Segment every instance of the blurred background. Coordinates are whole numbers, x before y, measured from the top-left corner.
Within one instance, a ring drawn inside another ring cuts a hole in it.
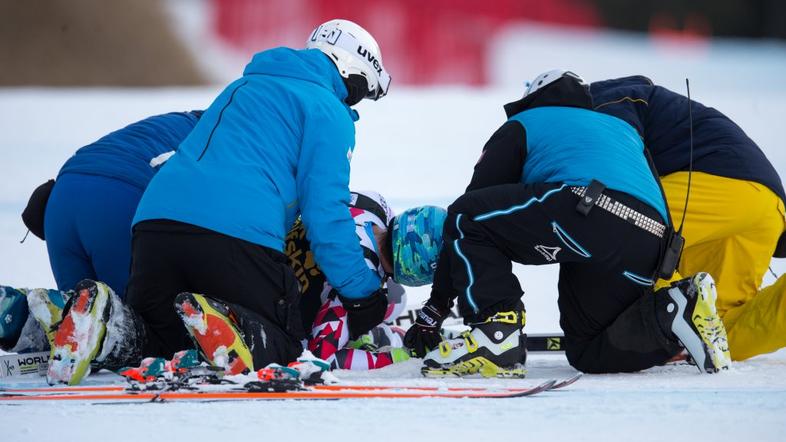
[[[397,211],[419,204],[449,205],[465,189],[483,144],[505,118],[501,105],[522,96],[525,82],[544,71],[558,67],[572,69],[590,82],[640,73],[675,91],[685,92],[685,78],[690,76],[693,98],[728,114],[758,143],[782,175],[786,178],[786,151],[780,131],[786,124],[786,1],[782,0],[335,0],[0,0],[0,284],[22,287],[54,287],[44,242],[32,237],[19,244],[26,230],[19,217],[33,188],[55,175],[72,152],[108,133],[145,117],[166,112],[206,108],[226,84],[239,76],[253,53],[275,46],[302,47],[314,26],[331,18],[350,18],[368,29],[380,43],[385,65],[393,79],[390,95],[379,101],[358,104],[357,148],[353,156],[351,188],[378,190]],[[524,287],[531,333],[559,331],[554,266],[536,268],[517,266],[515,270]],[[428,296],[428,287],[410,290],[410,302],[416,305]],[[774,260],[775,273],[786,272],[786,260]],[[768,273],[763,284],[770,285],[775,278]]]
[[[534,28],[570,29],[591,35],[604,29],[632,33],[667,51],[691,49],[691,57],[706,57],[717,37],[779,41],[786,39],[786,3],[782,0],[447,0],[15,0],[1,0],[0,5],[0,85],[120,85],[124,86],[189,85],[226,81],[239,73],[244,61],[261,49],[282,45],[299,47],[316,24],[338,16],[354,20],[371,30],[383,49],[385,63],[397,84],[420,85],[455,84],[483,86],[500,79],[494,60],[506,56],[497,50],[511,40],[511,30]],[[527,58],[528,47],[538,46],[538,39],[516,40],[521,52],[511,51],[511,55]]]

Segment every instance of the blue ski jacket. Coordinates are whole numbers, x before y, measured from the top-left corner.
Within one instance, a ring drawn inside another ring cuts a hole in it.
[[[149,117],[106,135],[95,142],[81,148],[67,160],[59,172],[58,177],[64,174],[73,173],[101,176],[121,180],[138,188],[144,190],[160,166],[165,160],[167,153],[173,152],[194,127],[198,121],[201,111],[175,112]]]
[[[139,205],[133,224],[147,220],[168,219],[198,226],[283,252],[285,236],[299,214],[306,227],[315,259],[331,284],[346,298],[364,298],[379,288],[381,283],[379,276],[367,267],[355,234],[355,225],[348,209],[350,161],[355,141],[354,121],[359,117],[343,101],[348,93],[334,64],[320,51],[276,48],[256,54],[246,68],[242,77],[232,83],[216,98],[164,169],[152,180]]]

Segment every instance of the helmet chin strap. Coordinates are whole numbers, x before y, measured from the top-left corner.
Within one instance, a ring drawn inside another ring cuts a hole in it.
[[[344,101],[347,105],[352,106],[358,103],[368,95],[368,82],[364,76],[357,74],[350,74],[348,78],[342,78],[347,90],[348,94]]]

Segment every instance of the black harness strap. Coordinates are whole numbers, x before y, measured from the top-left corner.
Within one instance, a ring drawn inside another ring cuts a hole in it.
[[[581,197],[579,202],[576,207],[577,211],[585,216],[587,216],[604,190],[607,188],[602,182],[593,179],[586,189],[583,197]]]

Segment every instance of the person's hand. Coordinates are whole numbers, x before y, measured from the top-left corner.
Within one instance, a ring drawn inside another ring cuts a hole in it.
[[[347,298],[339,294],[339,297],[347,313],[347,327],[350,333],[350,340],[354,340],[367,333],[374,327],[383,322],[388,306],[388,301],[385,289],[378,289],[366,298],[354,299]]]
[[[404,338],[404,345],[410,349],[413,356],[422,358],[430,350],[438,346],[442,339],[440,332],[441,325],[444,320],[449,314],[449,310],[440,308],[428,301],[418,313],[416,321],[407,331]]]

